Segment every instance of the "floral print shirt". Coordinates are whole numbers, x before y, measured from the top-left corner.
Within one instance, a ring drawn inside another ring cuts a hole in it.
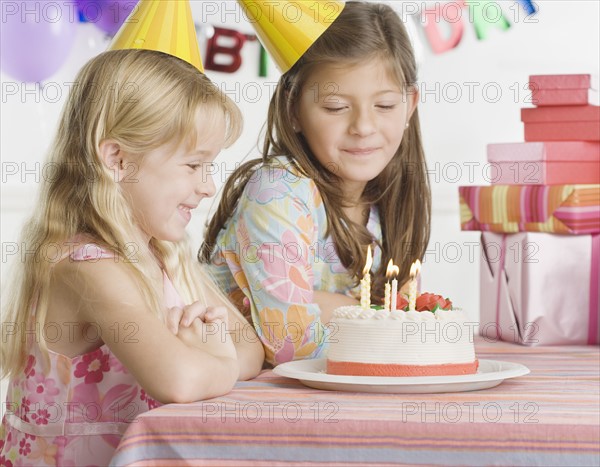
[[[327,216],[323,201],[314,181],[301,175],[285,157],[278,157],[275,162],[259,168],[247,184],[232,216],[217,237],[210,268],[215,281],[237,303],[241,292],[249,299],[252,320],[265,348],[267,361],[275,365],[292,360],[323,357],[329,330],[321,323],[319,306],[313,301],[313,292],[317,290],[344,294],[358,298],[359,286],[353,287],[353,280],[346,268],[342,265],[331,237],[327,235]],[[367,226],[375,241],[381,241],[381,229],[377,209],[372,206]],[[374,259],[373,270],[381,264],[381,250],[378,246],[373,251]]]

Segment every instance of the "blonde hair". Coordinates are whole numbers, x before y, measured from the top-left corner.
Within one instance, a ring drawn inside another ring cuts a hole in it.
[[[314,180],[322,197],[327,214],[329,230],[341,261],[358,283],[365,262],[367,246],[372,242],[372,236],[364,226],[351,221],[342,209],[346,204],[339,186],[339,178],[320,163],[312,153],[304,137],[293,129],[291,115],[297,115],[298,103],[308,78],[315,68],[328,64],[354,66],[378,57],[388,65],[391,74],[406,93],[413,92],[417,79],[416,63],[409,37],[397,14],[387,5],[370,3],[348,2],[340,15],[289,71],[281,77],[270,104],[262,159],[252,160],[239,167],[227,181],[220,204],[208,227],[198,259],[209,263],[217,236],[234,210],[238,200],[256,168],[262,164],[273,164],[275,156],[286,155],[302,174]],[[381,246],[383,258],[381,267],[372,274],[373,280],[372,296],[375,302],[383,300],[387,259],[393,258],[400,268],[398,279],[401,284],[408,279],[410,266],[417,258],[423,259],[430,234],[431,196],[417,110],[415,110],[396,154],[382,173],[368,183],[363,193],[362,201],[377,206],[380,214],[383,242]],[[398,131],[405,130],[399,126]]]
[[[24,367],[28,348],[24,332],[27,327],[43,328],[47,312],[47,299],[53,263],[46,253],[51,245],[63,246],[77,235],[82,234],[109,250],[131,270],[141,293],[151,310],[161,317],[162,308],[154,291],[158,285],[150,282],[150,269],[158,261],[172,280],[185,301],[189,303],[203,296],[199,279],[207,280],[207,276],[192,259],[187,241],[174,243],[152,239],[149,245],[143,239],[132,221],[132,211],[113,175],[99,157],[99,143],[107,138],[117,141],[123,150],[140,155],[171,142],[179,144],[196,142],[195,116],[199,111],[213,117],[223,116],[227,125],[226,145],[232,144],[240,134],[242,121],[239,109],[208,78],[187,62],[160,52],[145,50],[118,50],[103,53],[88,62],[79,72],[60,119],[59,126],[48,160],[48,166],[53,169],[52,177],[44,177],[35,211],[23,229],[21,242],[31,253],[15,266],[12,286],[8,289],[3,314],[4,324],[18,327],[19,332],[9,334],[4,332],[1,356],[1,376],[13,376]],[[47,356],[47,345],[38,334],[40,346]]]

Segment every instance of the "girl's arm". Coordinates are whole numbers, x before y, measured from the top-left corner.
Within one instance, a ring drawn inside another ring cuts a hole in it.
[[[233,307],[229,307],[229,327],[232,331],[232,337],[237,354],[237,358],[239,366],[239,380],[248,380],[257,376],[262,369],[265,358],[263,346],[252,325],[240,315],[238,311],[233,309]]]
[[[318,304],[321,311],[321,320],[325,325],[331,320],[335,309],[341,306],[350,306],[360,304],[357,300],[351,297],[341,294],[322,291],[315,291],[313,297],[314,302]]]
[[[297,359],[316,358],[322,356],[327,343],[328,331],[322,319],[328,320],[331,313],[323,314],[315,296],[313,264],[319,261],[327,261],[327,253],[315,248],[319,228],[324,219],[316,219],[319,201],[313,181],[304,178],[290,177],[283,170],[266,168],[263,173],[249,181],[240,200],[233,222],[220,241],[221,255],[227,255],[227,261],[237,263],[235,277],[239,287],[243,290],[250,302],[253,320],[265,349],[268,363],[277,364]],[[327,306],[325,299],[321,304]]]
[[[198,320],[180,333],[179,337],[170,332],[165,324],[147,306],[129,269],[122,263],[116,263],[111,258],[92,263],[64,261],[55,267],[52,282],[53,290],[61,295],[61,300],[70,310],[69,315],[82,322],[86,322],[98,327],[103,341],[149,394],[161,403],[184,403],[215,397],[229,392],[237,380],[239,371],[234,346],[228,334],[221,338],[207,337],[205,324]]]
[[[237,355],[237,359],[239,367],[239,380],[247,380],[256,377],[261,371],[264,360],[264,352],[262,344],[253,327],[240,313],[222,294],[218,293],[210,287],[205,287],[204,292],[206,296],[207,303],[221,306],[225,306],[228,310],[228,327]]]

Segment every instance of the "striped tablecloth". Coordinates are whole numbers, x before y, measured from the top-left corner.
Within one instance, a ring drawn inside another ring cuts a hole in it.
[[[319,391],[266,371],[252,381],[238,383],[229,395],[199,403],[164,406],[139,416],[126,432],[113,459],[113,465],[308,466],[323,465],[338,466],[370,464],[380,466],[404,464],[547,466],[600,465],[600,373],[599,347],[590,346],[524,347],[509,343],[477,340],[476,347],[479,358],[522,363],[532,370],[529,375],[509,380],[494,388],[475,392],[402,395]]]

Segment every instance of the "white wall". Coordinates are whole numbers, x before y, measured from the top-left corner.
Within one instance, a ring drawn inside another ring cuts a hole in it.
[[[512,26],[508,31],[495,31],[485,40],[477,41],[472,24],[466,24],[463,38],[457,48],[441,55],[432,55],[419,26],[409,19],[419,54],[422,97],[420,109],[424,140],[433,186],[433,235],[423,271],[423,288],[452,298],[455,304],[467,310],[473,319],[479,316],[478,277],[479,253],[477,232],[460,232],[457,189],[460,184],[486,183],[483,170],[488,142],[523,142],[522,125],[519,120],[519,109],[527,103],[526,83],[530,74],[599,72],[599,3],[594,1],[538,1],[538,14],[525,23],[525,13],[511,1],[500,2]],[[68,60],[58,72],[46,81],[45,90],[34,92],[37,85],[14,82],[11,77],[1,73],[2,89],[0,144],[2,164],[1,204],[2,283],[7,273],[7,251],[15,244],[21,223],[31,211],[40,171],[34,165],[41,162],[49,146],[68,87],[79,67],[91,57],[105,49],[109,40],[91,24],[79,24],[77,41]],[[235,99],[245,115],[245,130],[239,141],[231,148],[223,152],[220,158],[230,168],[251,153],[255,156],[258,136],[265,119],[270,90],[278,75],[271,64],[270,78],[258,79],[258,45],[248,42],[243,48],[243,67],[234,75],[210,73],[210,77]],[[252,28],[236,10],[232,2],[215,2],[218,12],[203,20],[211,25],[221,25],[250,33]],[[210,203],[206,202],[194,216],[190,230],[196,244],[200,245],[202,228]],[[407,12],[424,6],[425,2],[391,2],[400,11]],[[195,22],[203,22],[201,2],[192,1]],[[18,174],[9,174],[5,169],[13,170],[16,164],[20,170]],[[501,98],[495,103],[497,89],[501,90]],[[32,169],[34,173],[23,173],[22,168]],[[473,179],[469,177],[469,166],[473,171]],[[474,89],[472,100],[469,95],[469,89]]]

